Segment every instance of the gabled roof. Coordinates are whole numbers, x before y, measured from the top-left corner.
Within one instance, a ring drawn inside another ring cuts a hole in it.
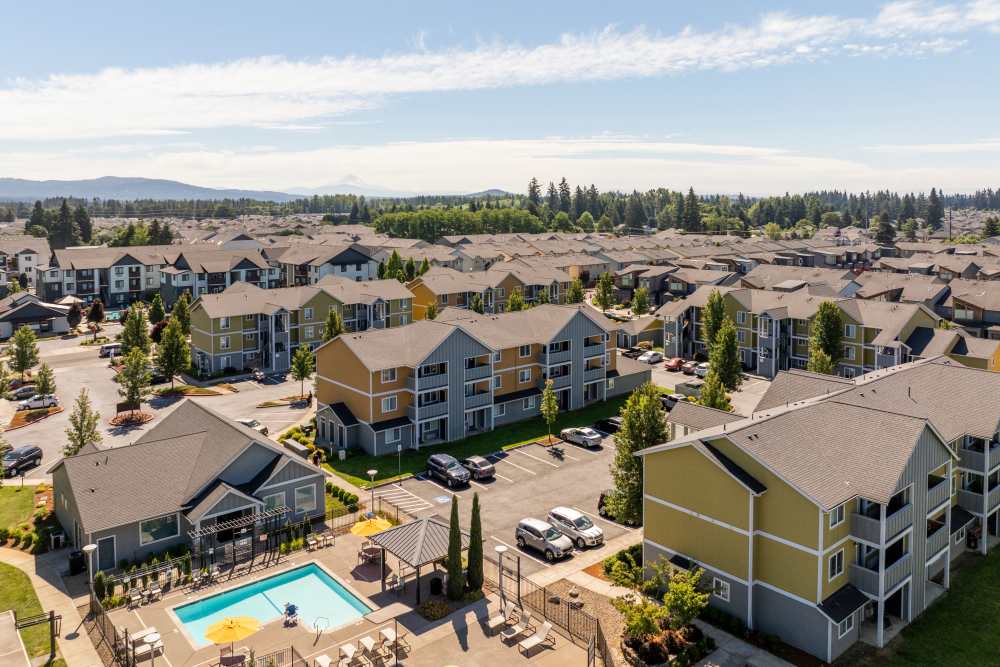
[[[802,400],[843,390],[854,386],[854,381],[838,376],[821,374],[795,369],[778,373],[756,406],[755,413],[786,405]]]
[[[730,423],[744,419],[742,415],[699,405],[689,401],[678,401],[666,418],[668,422],[685,426],[697,430],[703,429]]]
[[[449,541],[449,524],[437,516],[433,516],[395,526],[372,536],[371,541],[412,567],[439,561],[447,556]],[[461,550],[468,549],[470,543],[469,534],[461,529],[460,534]]]
[[[446,308],[440,313],[435,321],[457,326],[495,349],[504,349],[526,344],[548,344],[576,317],[582,316],[594,323],[597,328],[606,333],[616,329],[608,326],[602,317],[587,305],[570,305],[542,304],[525,310],[495,314],[479,314],[469,310]]]

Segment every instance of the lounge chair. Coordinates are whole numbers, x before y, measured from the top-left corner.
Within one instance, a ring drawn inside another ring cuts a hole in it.
[[[306,541],[307,551],[313,551],[318,547],[319,543],[315,536],[311,534],[307,537]]]
[[[287,626],[293,626],[298,624],[297,606],[293,604],[286,604],[285,608],[283,625]]]
[[[528,652],[536,647],[543,645],[550,644],[554,646],[555,642],[551,635],[552,624],[547,621],[542,624],[540,629],[531,636],[518,643],[519,651],[524,652],[526,656]]]
[[[515,607],[507,602],[502,602],[501,607],[495,614],[487,619],[486,625],[491,635],[510,623]]]
[[[531,614],[530,610],[525,610],[524,613],[513,626],[508,627],[501,631],[501,637],[505,640],[512,640],[516,639],[524,633],[534,631],[535,627],[531,623]]]
[[[150,626],[130,635],[128,640],[134,645],[143,643],[145,637],[153,633],[157,632],[155,626]]]
[[[160,599],[162,591],[158,583],[153,583],[149,590],[149,600]]]
[[[163,643],[161,639],[153,644],[142,643],[135,647],[133,653],[135,658],[145,657],[147,655],[154,655],[157,653],[162,653],[163,649]]]
[[[245,664],[247,659],[247,655],[240,654],[238,655],[220,656],[220,661],[219,663],[220,667],[239,667]]]
[[[345,644],[340,646],[339,652],[338,665],[344,664],[348,667],[353,667],[354,665],[365,664],[366,660],[358,651],[356,647],[352,644]],[[343,663],[346,658],[347,662]]]

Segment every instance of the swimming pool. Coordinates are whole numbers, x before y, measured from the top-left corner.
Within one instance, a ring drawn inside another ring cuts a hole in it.
[[[203,636],[209,626],[228,617],[237,616],[252,616],[263,624],[283,617],[285,602],[297,605],[300,622],[314,627],[318,618],[324,629],[335,628],[360,618],[372,610],[314,562],[258,581],[193,602],[174,607],[173,611],[193,642],[200,648],[212,644]]]

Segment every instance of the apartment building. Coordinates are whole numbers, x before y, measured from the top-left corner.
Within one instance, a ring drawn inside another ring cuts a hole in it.
[[[483,316],[466,310],[446,309],[434,320],[419,320],[410,326],[342,335],[317,349],[318,439],[336,449],[359,448],[371,454],[395,453],[397,447],[409,449],[459,439],[539,414],[541,393],[546,379],[552,379],[561,410],[575,410],[589,403],[629,392],[650,377],[649,368],[617,357],[612,330],[604,319],[586,307],[545,304],[523,311]]]
[[[287,247],[271,248],[265,250],[266,257],[280,266],[281,276],[281,285],[286,287],[310,285],[314,284],[324,277],[332,275],[353,280],[366,280],[377,277],[378,263],[366,248],[358,244],[353,243],[344,245],[294,244]]]
[[[941,314],[948,316],[965,330],[979,337],[994,339],[1000,339],[1000,281],[974,281],[955,278],[948,283],[949,294],[942,304]]]
[[[830,662],[859,640],[881,647],[950,587],[951,562],[970,545],[983,552],[1000,541],[1000,482],[988,466],[1000,463],[1000,408],[990,399],[1000,388],[1000,377],[939,358],[909,363],[849,381],[795,371],[781,373],[753,416],[692,432],[641,452],[644,468],[644,563],[666,558],[676,567],[702,567],[713,592],[709,602],[759,632],[778,635],[783,641]]]
[[[524,265],[516,262],[506,262],[492,266],[487,270],[464,273],[443,267],[434,267],[406,285],[414,293],[414,319],[425,319],[427,307],[434,303],[439,311],[445,308],[469,309],[476,295],[481,299],[485,313],[505,313],[511,295],[516,291],[520,293],[526,304],[539,303],[544,290],[549,303],[564,304],[572,279],[566,273],[557,269]]]
[[[842,358],[837,369],[838,374],[850,377],[909,361],[914,346],[936,328],[939,317],[922,305],[819,296],[802,289],[790,292],[732,287],[702,287],[687,298],[666,304],[654,313],[664,322],[664,355],[691,358],[708,354],[702,334],[701,311],[714,289],[723,295],[726,313],[736,325],[740,359],[746,369],[772,379],[779,371],[791,368],[805,368],[808,362],[812,321],[821,302],[832,301],[842,312],[844,323]]]
[[[0,271],[7,275],[8,280],[23,274],[27,277],[29,289],[34,287],[36,279],[36,267],[45,263],[51,252],[49,244],[47,239],[27,236],[0,237]]]
[[[314,349],[320,345],[328,313],[335,308],[340,314],[347,332],[403,326],[410,322],[412,296],[403,285],[394,280],[360,282],[328,275],[316,285],[265,290],[250,283],[236,283],[221,293],[202,295],[191,306],[191,335],[192,361],[202,373],[258,368],[266,372],[280,372],[289,370],[291,355],[302,344]]]

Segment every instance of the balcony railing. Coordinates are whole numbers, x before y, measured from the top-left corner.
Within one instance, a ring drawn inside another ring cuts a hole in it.
[[[483,364],[472,367],[467,367],[465,370],[465,380],[472,380],[485,379],[490,377],[492,373],[491,365],[488,363]]]
[[[407,410],[408,417],[413,421],[421,420],[448,415],[449,401],[442,401],[440,402],[418,407],[410,405]]]
[[[584,370],[584,382],[590,382],[603,379],[606,377],[605,367],[601,366],[596,368]]]
[[[603,343],[598,343],[596,344],[588,345],[584,346],[584,357],[589,358],[602,355],[605,351],[605,347]]]
[[[885,570],[884,581],[884,590],[888,591],[904,579],[910,574],[912,567],[911,558],[909,552],[891,565],[887,566]]]
[[[960,489],[958,492],[958,505],[971,512],[982,513],[983,509],[983,494],[979,492],[967,489]]]
[[[879,591],[878,582],[878,572],[863,566],[856,563],[851,563],[849,569],[849,578],[851,583],[861,591],[870,595],[877,596]]]
[[[571,361],[572,355],[572,350],[564,350],[566,351],[552,352],[546,351],[542,356],[542,364],[554,365]]]
[[[569,374],[557,377],[552,377],[554,390],[570,387],[572,383],[572,375]],[[539,381],[538,388],[544,390],[546,384],[546,379],[544,378]]]
[[[959,449],[960,461],[961,467],[979,471],[983,471],[991,469],[1000,462],[1000,443],[994,442],[989,442],[982,452],[963,447]],[[988,465],[986,460],[987,456],[989,460]]]
[[[467,395],[465,398],[465,408],[468,409],[484,407],[492,404],[493,398],[491,393],[487,391],[471,395]]]
[[[426,375],[419,378],[419,388],[421,391],[429,389],[444,387],[448,385],[448,373],[438,373],[433,375]],[[416,390],[417,386],[417,380],[414,374],[411,374],[406,378],[405,387],[411,390]]]
[[[907,503],[886,518],[886,529],[885,533],[887,541],[904,530],[912,524],[912,520],[913,508],[911,503]]]
[[[925,554],[927,558],[931,558],[948,545],[948,531],[943,521],[933,533],[927,537],[927,545]]]
[[[1000,503],[1000,486],[997,486],[989,491],[989,510],[991,511],[997,507]]]
[[[856,512],[851,515],[850,535],[874,544],[879,544],[881,537],[880,522],[878,518],[873,518]]]
[[[928,489],[927,509],[929,510],[939,506],[939,505],[947,500],[949,496],[950,486],[945,478],[939,477],[934,485]]]

